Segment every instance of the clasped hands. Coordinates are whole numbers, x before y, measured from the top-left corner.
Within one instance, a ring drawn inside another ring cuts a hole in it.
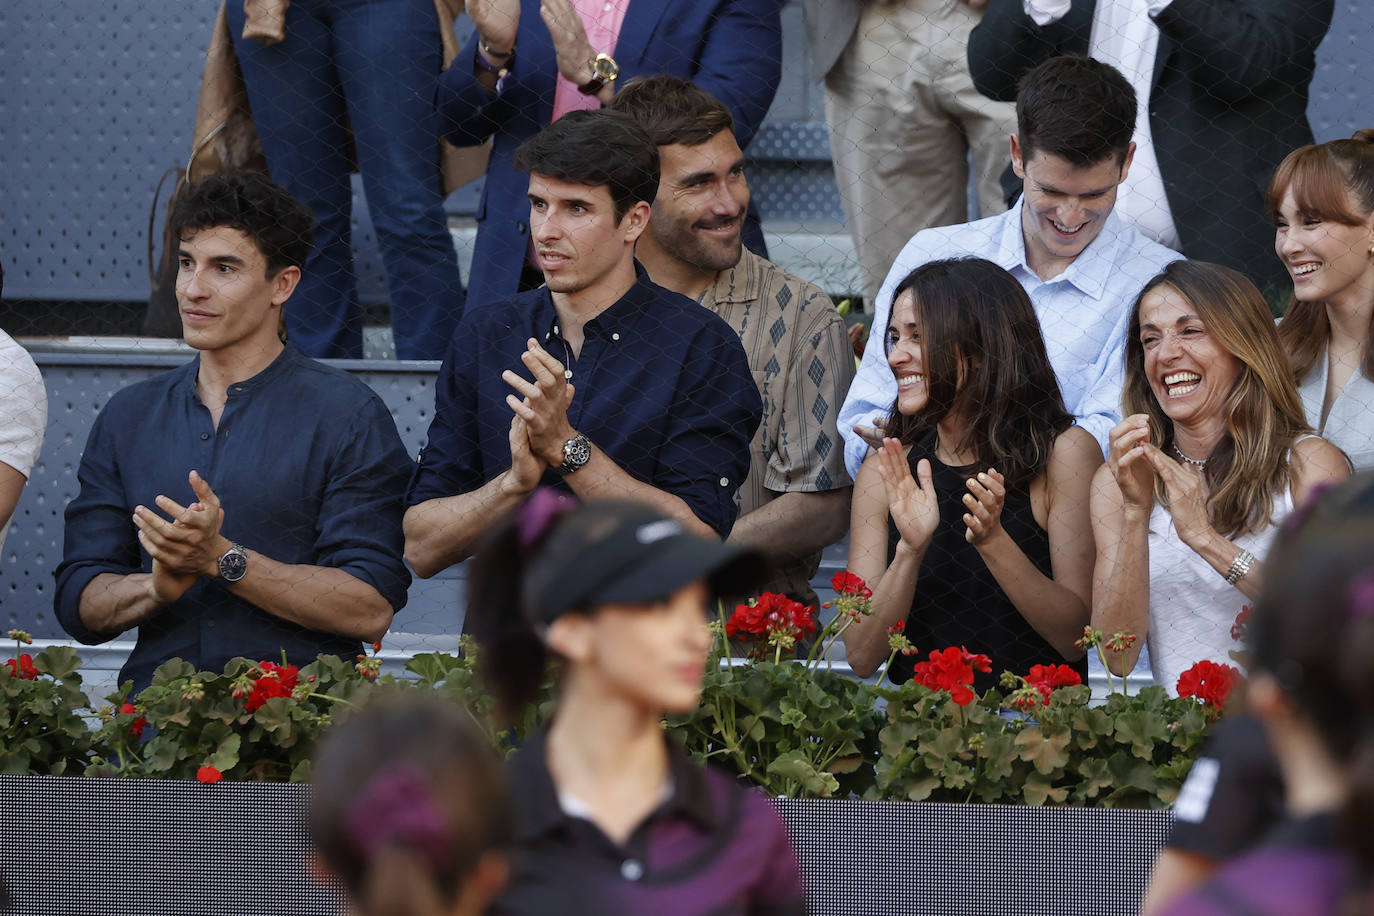
[[[929,544],[939,522],[939,509],[929,460],[922,458],[917,465],[917,478],[913,478],[907,457],[899,439],[884,438],[877,454],[878,470],[886,489],[890,514],[903,541],[910,547],[923,548]],[[994,467],[964,481],[969,492],[963,496],[965,532],[966,541],[978,548],[988,547],[1006,534],[999,520],[1006,496],[1005,479]]]
[[[1156,475],[1162,482],[1169,501],[1168,509],[1181,540],[1192,547],[1213,532],[1207,508],[1207,487],[1202,468],[1180,463],[1153,444],[1147,414],[1132,414],[1116,424],[1109,433],[1109,449],[1107,462],[1121,492],[1126,509],[1148,514],[1153,506]]]
[[[559,72],[574,85],[582,85],[593,77],[589,64],[596,54],[588,39],[580,16],[569,0],[543,0],[540,5],[540,15],[549,30],[555,50]],[[515,48],[520,16],[520,0],[468,0],[466,10],[487,46],[499,51]]]
[[[533,378],[529,380],[512,370],[505,370],[501,377],[515,392],[506,396],[506,402],[513,412],[509,435],[512,462],[511,475],[517,489],[525,493],[536,487],[546,468],[558,468],[564,462],[564,445],[577,434],[566,417],[576,389],[566,378],[564,366],[534,339],[530,338],[520,360]]]
[[[159,494],[154,503],[167,517],[143,505],[136,506],[132,518],[138,530],[139,542],[152,559],[152,586],[154,597],[163,604],[179,599],[201,576],[213,578],[219,575],[219,558],[233,545],[219,533],[224,519],[224,511],[212,487],[193,469],[188,476],[196,501],[184,507],[167,496]]]

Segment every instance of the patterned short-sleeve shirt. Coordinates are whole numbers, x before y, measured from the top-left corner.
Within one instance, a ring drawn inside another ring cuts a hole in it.
[[[737,496],[743,516],[787,492],[821,492],[853,485],[844,465],[842,441],[836,427],[838,411],[855,373],[854,357],[844,321],[826,292],[745,249],[737,266],[721,272],[714,283],[697,300],[720,316],[739,334],[764,405],[763,420],[751,443],[751,469]],[[809,584],[821,560],[819,552],[783,567],[763,590],[780,592],[811,604],[817,599]]]

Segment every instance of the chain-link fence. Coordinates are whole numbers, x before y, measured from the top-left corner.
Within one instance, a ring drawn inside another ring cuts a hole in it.
[[[1174,1],[1148,19],[1030,0],[779,3],[775,0],[577,3],[577,27],[544,23],[534,2],[451,5],[441,0],[292,0],[275,19],[268,4],[189,2],[167,9],[124,0],[100,5],[17,3],[1,11],[0,86],[7,116],[0,128],[0,261],[6,270],[0,325],[37,357],[48,409],[41,454],[34,447],[36,394],[16,395],[14,464],[28,479],[4,545],[0,592],[5,622],[54,641],[68,638],[53,610],[53,571],[63,559],[64,510],[88,482],[77,479],[92,426],[117,390],[180,366],[195,354],[180,338],[177,242],[164,232],[176,166],[197,177],[231,167],[266,168],[315,214],[313,247],[285,309],[290,342],[312,357],[376,361],[343,364],[382,398],[407,455],[419,455],[438,411],[448,436],[425,497],[476,489],[512,462],[499,362],[520,371],[519,349],[473,324],[452,365],[438,369],[461,319],[495,308],[573,375],[569,421],[633,478],[681,499],[704,523],[769,546],[789,564],[777,587],[810,602],[828,599],[828,577],[847,565],[874,580],[884,622],[904,621],[920,655],[954,644],[991,657],[992,674],[1078,658],[1072,643],[1089,619],[1165,646],[1161,682],[1172,689],[1184,659],[1226,661],[1248,596],[1245,550],[1262,562],[1269,525],[1221,525],[1216,540],[1180,531],[1158,501],[1145,529],[1120,522],[1125,489],[1096,469],[1121,409],[1123,346],[1136,296],[1176,252],[1240,269],[1281,309],[1305,275],[1341,261],[1317,241],[1276,257],[1268,178],[1290,149],[1374,125],[1360,73],[1374,13],[1351,0],[1331,4]],[[691,79],[725,103],[747,163],[744,194],[732,169],[689,158],[703,143],[676,143],[639,252],[653,279],[708,305],[742,338],[744,353],[728,358],[696,322],[605,320],[576,340],[550,294],[537,291],[560,248],[527,200],[528,177],[512,165],[514,149],[569,110],[598,107],[634,77],[659,73]],[[1131,159],[1011,147],[1018,80],[1043,59],[1068,52],[1111,61],[1140,96]],[[300,483],[331,458],[289,441],[302,427],[222,425],[201,391],[206,426],[142,428],[133,439],[159,461],[198,452],[162,437],[201,436],[206,480],[234,436],[260,436],[258,466],[219,470],[240,483],[224,529],[249,549],[266,541],[235,517],[277,523],[252,499],[302,486],[299,506],[275,506],[306,530],[327,531],[326,482]],[[1210,390],[1214,369],[1172,325],[1159,342],[1181,362],[1168,373],[1143,352],[1137,372],[1157,375],[1154,442],[1182,473],[1215,459],[1208,486],[1224,490],[1253,444],[1190,455],[1192,414],[1167,405]],[[410,585],[383,652],[455,647],[465,576],[451,544]],[[901,280],[929,260],[986,257],[1020,282],[1045,344],[1040,354],[999,304],[976,328],[970,303],[997,284],[935,278],[952,301],[938,319],[931,292],[900,305]],[[1313,361],[1293,395],[1309,422],[1367,466],[1371,400],[1364,368],[1334,369],[1338,385]],[[920,480],[920,457],[929,461],[941,526],[930,536],[888,522],[905,466]],[[881,473],[850,426],[889,416],[894,405],[912,456]],[[1086,433],[1067,433],[1052,400],[1024,387],[1039,360]],[[1280,519],[1319,472],[1294,472],[1260,513]],[[131,518],[109,563],[149,568]],[[874,322],[855,380],[845,323]],[[156,496],[107,479],[120,516]],[[193,611],[197,627],[219,627],[217,585]],[[885,636],[849,641],[861,674]],[[182,474],[160,486],[184,505],[195,499]],[[720,262],[735,228],[753,252]],[[959,403],[952,392],[974,381],[988,400]],[[957,422],[925,423],[945,397]],[[134,633],[126,633],[107,662],[117,669]],[[993,365],[997,334],[1015,344]],[[976,427],[990,441],[961,441],[958,432]],[[843,322],[829,300],[857,306]],[[853,533],[846,487],[855,474]],[[1293,212],[1316,217],[1316,196]],[[1161,492],[1177,506],[1187,488]]]

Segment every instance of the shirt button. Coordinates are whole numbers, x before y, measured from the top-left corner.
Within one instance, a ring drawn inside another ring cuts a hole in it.
[[[211,437],[208,432],[202,432],[200,437],[202,441],[208,441]]]
[[[570,380],[573,378],[573,372],[569,368],[564,370],[565,379]]]
[[[638,860],[630,859],[622,863],[621,870],[622,877],[629,881],[637,881],[643,876],[644,870],[643,865]]]
[[[620,337],[619,332],[613,332],[611,336],[613,341],[619,341]]]
[[[720,486],[725,487],[729,487],[729,479],[725,477],[721,477],[719,483],[720,481]]]

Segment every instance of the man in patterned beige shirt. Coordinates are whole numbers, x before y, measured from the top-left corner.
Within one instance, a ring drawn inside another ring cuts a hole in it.
[[[636,255],[655,283],[688,296],[714,311],[739,333],[764,403],[764,419],[752,442],[750,472],[738,495],[741,511],[728,540],[764,549],[776,565],[776,574],[764,588],[813,605],[817,599],[809,583],[818,568],[821,550],[846,532],[852,482],[845,470],[835,419],[856,368],[844,322],[825,292],[742,248],[741,227],[750,196],[730,111],[706,91],[673,76],[635,80],[623,88],[609,106],[635,116],[659,146],[661,178],[648,229],[637,242]]]

